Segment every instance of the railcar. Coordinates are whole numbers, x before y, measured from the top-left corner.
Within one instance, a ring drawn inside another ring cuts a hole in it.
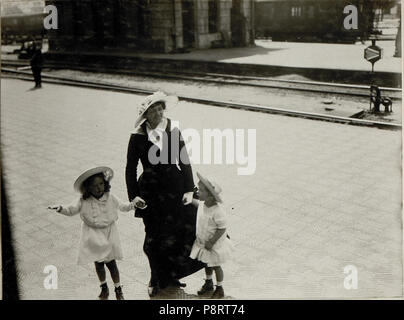
[[[2,44],[7,44],[15,42],[22,42],[34,39],[41,39],[45,34],[45,30],[43,25],[43,21],[46,15],[45,13],[37,13],[35,14],[25,14],[2,16],[1,19],[1,30]]]
[[[375,8],[391,5],[396,1],[388,0],[379,1],[359,0],[256,0],[255,7],[255,27],[256,37],[269,37],[276,41],[300,41],[323,42],[332,42],[353,43],[359,39],[367,39],[374,31],[373,27],[375,19]],[[345,28],[344,21],[349,14],[344,12],[344,8],[349,5],[353,5],[357,8],[358,20],[357,28],[349,29]]]

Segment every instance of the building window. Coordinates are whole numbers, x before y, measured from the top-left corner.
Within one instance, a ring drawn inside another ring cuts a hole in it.
[[[295,6],[297,7],[292,7],[291,10],[291,16],[294,17],[300,17],[302,12],[302,8],[299,6]]]
[[[208,3],[209,4],[208,9],[208,17],[209,29],[209,33],[214,33],[218,32],[218,0],[209,0]]]

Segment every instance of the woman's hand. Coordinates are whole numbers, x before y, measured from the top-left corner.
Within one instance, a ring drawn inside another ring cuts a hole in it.
[[[61,205],[55,205],[51,206],[47,206],[49,207],[47,209],[51,210],[55,210],[56,212],[60,213],[63,208]]]
[[[135,207],[141,209],[145,209],[147,206],[145,200],[144,201],[141,197],[137,196],[132,202],[134,203]]]
[[[184,193],[182,200],[183,204],[186,205],[191,204],[193,199],[193,193],[192,191],[190,192]]]

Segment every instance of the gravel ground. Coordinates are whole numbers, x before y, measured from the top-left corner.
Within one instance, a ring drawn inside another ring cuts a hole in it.
[[[129,86],[153,91],[160,90],[180,96],[190,96],[198,98],[224,100],[239,103],[255,104],[272,107],[339,116],[349,117],[362,110],[368,110],[369,106],[369,99],[358,97],[342,97],[337,95],[329,94],[306,93],[297,91],[234,85],[220,85],[216,83],[210,83],[184,80],[164,79],[159,79],[151,77],[137,76],[88,72],[69,70],[49,70],[44,72],[56,76],[63,76],[76,79],[94,81],[100,81],[108,83]],[[401,100],[400,103],[394,102],[393,107],[393,113],[384,119],[401,123]],[[323,102],[331,100],[332,104],[326,104]]]

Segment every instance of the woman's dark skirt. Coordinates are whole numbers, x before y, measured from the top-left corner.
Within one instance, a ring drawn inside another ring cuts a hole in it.
[[[143,248],[149,260],[151,271],[151,285],[154,286],[158,283],[160,287],[164,288],[176,279],[180,279],[196,272],[205,267],[205,264],[197,260],[191,259],[189,255],[195,239],[196,229],[196,216],[197,210],[192,204],[184,206],[182,202],[183,190],[183,185],[181,173],[176,166],[166,166],[154,167],[151,169],[146,169],[139,180],[140,195],[146,202],[147,208],[143,210],[137,210],[143,219],[146,234]]]

